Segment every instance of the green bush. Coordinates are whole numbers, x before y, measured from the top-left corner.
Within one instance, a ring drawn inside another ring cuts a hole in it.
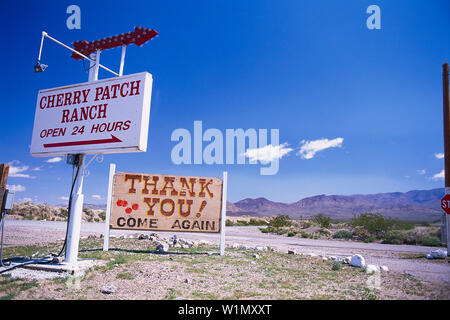
[[[362,227],[366,230],[372,235],[379,237],[384,237],[388,231],[392,230],[397,225],[401,222],[390,218],[385,218],[378,214],[368,213],[364,213],[360,215],[352,218],[350,224],[354,227],[358,227],[358,226]]]
[[[338,261],[333,261],[332,268],[332,270],[337,271],[339,271],[341,268],[341,263]]]
[[[292,222],[288,215],[279,215],[277,216],[272,218],[270,221],[268,225],[271,227],[276,228],[291,226]]]
[[[313,219],[313,221],[320,225],[323,228],[328,228],[330,226],[331,222],[331,218],[329,217],[327,217],[321,214],[317,214]]]
[[[269,228],[259,228],[259,230],[263,233],[269,233]]]
[[[296,236],[295,235],[299,232],[295,232],[291,231],[292,232],[288,232],[287,236],[290,237]]]
[[[313,235],[311,235],[306,232],[301,232],[301,237],[304,238],[313,238]]]
[[[268,224],[265,220],[259,219],[251,218],[248,223],[248,225],[255,226],[259,226],[268,225]]]
[[[427,238],[423,240],[422,240],[421,244],[424,246],[440,246],[441,244],[440,239],[436,237],[432,236]]]
[[[402,231],[398,230],[393,230],[387,232],[382,243],[387,244],[404,244],[405,242],[405,235]]]
[[[351,239],[352,237],[352,233],[347,230],[340,230],[333,234],[333,238],[338,239]]]
[[[364,240],[365,243],[370,243],[374,241],[375,239],[372,237],[369,237],[365,239]]]

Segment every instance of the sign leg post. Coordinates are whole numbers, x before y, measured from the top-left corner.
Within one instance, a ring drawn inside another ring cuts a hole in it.
[[[222,198],[221,216],[220,237],[220,255],[223,256],[225,252],[225,238],[226,218],[226,214],[227,194],[227,173],[225,170],[223,173],[223,177]]]
[[[85,156],[84,154],[80,154],[80,165],[79,169],[75,178],[76,180],[72,195],[71,206],[69,214],[69,221],[67,239],[66,253],[65,258],[65,262],[70,265],[76,265],[77,263],[79,243],[81,227],[82,212],[83,210],[84,195],[82,193],[83,184],[84,176],[84,166],[83,164]]]
[[[450,193],[450,105],[449,82],[449,67],[448,63],[443,63],[443,101],[444,143],[444,152],[445,174],[445,193],[448,194]],[[445,223],[447,238],[446,236],[447,248],[447,255],[450,256],[450,241],[449,214],[445,214]]]
[[[110,230],[110,219],[111,215],[112,197],[113,180],[115,172],[115,164],[110,164],[108,186],[107,203],[105,220],[104,239],[103,251],[107,251],[109,250]]]

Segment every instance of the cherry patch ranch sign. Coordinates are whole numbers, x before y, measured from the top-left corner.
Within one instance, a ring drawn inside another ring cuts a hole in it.
[[[218,178],[182,176],[150,174],[128,173],[119,172],[114,175],[112,196],[110,226],[111,229],[133,229],[140,230],[173,231],[204,232],[215,233],[220,232],[220,220],[222,207],[222,180]]]
[[[152,75],[146,72],[136,74],[45,90],[40,90],[38,94],[32,139],[31,152],[32,156],[41,156],[64,155],[70,153],[113,153],[146,151],[152,86]]]

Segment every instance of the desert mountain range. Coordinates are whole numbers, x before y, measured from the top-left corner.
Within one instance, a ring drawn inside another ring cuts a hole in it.
[[[354,216],[366,212],[378,213],[384,216],[407,221],[414,221],[437,222],[441,217],[443,212],[440,206],[440,200],[444,194],[444,188],[439,188],[430,190],[415,190],[403,193],[399,192],[371,194],[364,195],[360,194],[350,195],[319,195],[305,198],[293,203],[284,203],[271,201],[265,198],[245,199],[233,203],[227,202],[227,215],[234,216],[242,215],[259,216],[271,216],[281,214],[286,214],[295,219],[308,218],[318,214],[322,214],[337,219],[349,219]]]

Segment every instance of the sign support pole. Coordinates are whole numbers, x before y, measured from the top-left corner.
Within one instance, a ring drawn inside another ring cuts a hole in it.
[[[79,165],[79,169],[75,178],[76,180],[72,195],[72,201],[69,215],[70,219],[69,220],[66,250],[65,259],[65,263],[72,266],[76,266],[78,262],[78,253],[81,227],[81,223],[83,210],[84,196],[82,192],[84,176],[85,174],[85,168],[84,164],[85,154],[80,154]],[[90,60],[89,76],[88,81],[90,82],[98,80],[98,76],[100,56],[100,51],[98,50],[96,54],[92,54],[92,58],[96,60]]]
[[[107,203],[105,221],[104,238],[103,251],[107,251],[109,250],[110,230],[110,219],[111,215],[112,197],[113,182],[114,178],[116,164],[110,164],[108,186]]]
[[[448,63],[443,63],[443,107],[444,129],[444,139],[445,179],[445,193],[450,195],[450,110],[449,99],[450,101],[449,92],[449,67]],[[446,230],[447,256],[450,256],[450,214],[445,214]]]
[[[77,266],[79,243],[80,235],[84,196],[82,192],[84,176],[84,161],[85,155],[81,153],[80,158],[80,162],[78,172],[75,178],[76,179],[76,183],[73,190],[71,204],[68,229],[65,262],[70,265]]]
[[[226,214],[227,194],[227,173],[225,170],[223,173],[222,200],[221,214],[220,239],[220,255],[223,256],[225,252],[225,238],[226,218]]]

